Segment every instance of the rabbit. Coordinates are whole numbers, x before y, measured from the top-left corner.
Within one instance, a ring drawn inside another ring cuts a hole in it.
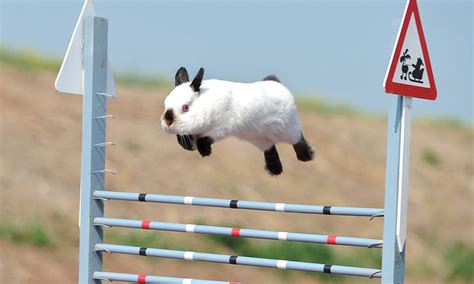
[[[314,150],[306,140],[302,133],[301,125],[297,116],[294,98],[290,91],[273,75],[267,76],[261,81],[250,83],[243,83],[212,79],[203,81],[204,69],[200,68],[194,79],[190,83],[187,70],[181,66],[175,76],[175,87],[164,101],[164,111],[161,117],[161,126],[168,133],[177,134],[178,143],[185,149],[193,151],[197,149],[202,157],[210,156],[212,149],[212,144],[229,136],[234,136],[239,139],[248,141],[264,153],[265,165],[266,170],[272,175],[279,175],[284,171],[275,144],[280,143],[288,143],[292,144],[298,160],[307,162],[314,159]]]

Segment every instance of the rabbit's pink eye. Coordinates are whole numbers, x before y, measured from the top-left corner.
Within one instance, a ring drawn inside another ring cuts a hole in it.
[[[189,111],[189,105],[186,104],[182,106],[182,110],[184,113]]]

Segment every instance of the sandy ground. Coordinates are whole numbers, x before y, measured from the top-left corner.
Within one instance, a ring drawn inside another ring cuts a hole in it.
[[[118,86],[118,98],[109,102],[109,113],[120,117],[108,123],[108,139],[117,144],[108,150],[107,167],[117,170],[117,176],[107,176],[107,187],[113,190],[308,204],[370,207],[383,207],[385,166],[386,123],[384,119],[362,116],[322,114],[301,112],[300,116],[307,139],[318,149],[315,162],[303,163],[296,160],[291,145],[278,146],[285,173],[279,177],[270,177],[263,169],[263,155],[247,143],[232,138],[215,144],[212,157],[203,159],[195,152],[184,151],[176,144],[175,137],[161,131],[158,125],[165,93],[149,89],[129,88]],[[1,138],[0,159],[0,222],[24,226],[33,220],[39,222],[51,238],[52,246],[40,247],[0,239],[0,283],[76,283],[78,268],[78,221],[82,100],[81,96],[59,95],[54,91],[54,75],[14,69],[0,66],[0,132]],[[473,228],[473,149],[474,135],[472,130],[418,122],[413,125],[410,177],[407,270],[407,283],[443,283],[448,272],[443,256],[447,247],[457,240],[472,244]],[[382,238],[383,221],[343,217],[309,216],[252,212],[164,205],[109,202],[106,206],[106,215],[112,217],[188,223],[203,222],[210,225],[238,224],[242,227],[376,238]],[[270,269],[164,260],[149,260],[138,257],[113,255],[105,257],[105,268],[111,271],[225,280],[237,280],[247,283],[320,283],[322,279],[298,272],[285,276]],[[181,248],[204,252],[212,246],[204,235],[161,233],[179,244]],[[427,163],[423,157],[427,151],[435,153],[440,161],[438,166]],[[376,283],[371,280],[348,278],[345,283]],[[339,252],[345,248],[334,248]]]

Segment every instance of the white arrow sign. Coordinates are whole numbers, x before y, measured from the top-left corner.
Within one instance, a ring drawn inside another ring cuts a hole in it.
[[[55,87],[58,92],[82,95],[84,94],[83,85],[83,59],[84,21],[84,17],[95,16],[95,10],[91,0],[86,0],[84,4],[70,41],[58,75],[55,82]],[[115,84],[109,61],[108,63],[107,70],[107,84],[106,93],[116,96]]]

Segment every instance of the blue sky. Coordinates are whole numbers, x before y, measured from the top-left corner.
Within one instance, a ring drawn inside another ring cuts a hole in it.
[[[240,81],[256,81],[269,74],[275,74],[296,94],[313,94],[331,101],[342,102],[376,113],[385,113],[393,102],[390,95],[384,93],[382,85],[406,1],[177,1],[118,1],[94,0],[98,15],[109,18],[109,55],[113,70],[161,73],[172,77],[179,66],[186,66],[192,74],[202,65],[206,70],[206,77]],[[414,111],[416,116],[451,117],[473,122],[473,1],[419,1],[419,7],[438,91],[438,101],[415,100]],[[0,0],[1,43],[14,48],[29,48],[48,55],[62,57],[64,53],[82,5],[82,0],[44,1]]]

